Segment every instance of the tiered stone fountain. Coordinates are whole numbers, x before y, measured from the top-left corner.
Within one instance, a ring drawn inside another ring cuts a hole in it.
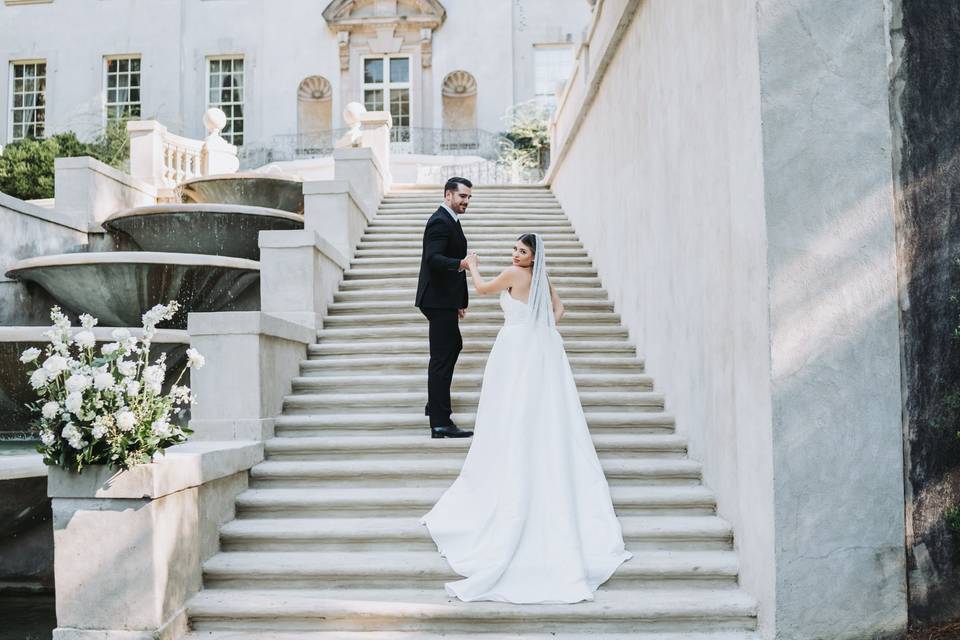
[[[156,304],[177,299],[182,308],[157,339],[158,351],[167,351],[171,368],[180,364],[187,345],[186,326],[188,312],[257,310],[259,306],[259,261],[258,235],[261,230],[286,230],[303,228],[303,198],[301,182],[297,177],[249,172],[198,177],[183,181],[175,189],[183,202],[119,210],[102,224],[116,247],[131,247],[136,250],[65,253],[33,257],[16,262],[6,273],[7,277],[39,286],[68,312],[93,314],[104,327],[139,327],[141,314]],[[0,327],[0,438],[26,430],[27,412],[24,404],[33,397],[17,357],[25,348],[44,345],[44,327]],[[109,340],[109,329],[97,337]]]

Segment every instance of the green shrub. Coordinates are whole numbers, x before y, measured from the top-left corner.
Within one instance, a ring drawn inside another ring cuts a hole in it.
[[[20,199],[51,198],[54,194],[54,158],[61,157],[91,156],[105,163],[122,170],[129,157],[129,143],[126,133],[126,121],[113,122],[90,143],[81,142],[73,131],[55,134],[43,139],[28,138],[16,141],[4,147],[0,160],[0,191]]]

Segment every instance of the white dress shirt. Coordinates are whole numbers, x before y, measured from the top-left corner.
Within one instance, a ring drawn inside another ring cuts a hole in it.
[[[449,214],[454,220],[454,221],[459,222],[458,216],[450,207],[445,204],[447,203],[441,203],[441,205]],[[457,272],[462,272],[466,269],[460,268]]]

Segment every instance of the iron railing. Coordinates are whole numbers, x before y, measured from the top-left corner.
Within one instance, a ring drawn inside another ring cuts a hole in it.
[[[454,175],[467,178],[476,185],[517,184],[536,184],[542,182],[545,174],[544,170],[538,167],[526,167],[516,164],[511,164],[489,160],[479,162],[440,166],[424,167],[418,181],[442,184],[449,176]]]

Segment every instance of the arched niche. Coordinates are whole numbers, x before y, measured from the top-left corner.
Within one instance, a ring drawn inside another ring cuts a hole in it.
[[[332,105],[332,86],[328,79],[318,75],[305,78],[299,85],[297,94],[298,104],[298,131],[301,135],[331,130],[333,112]]]
[[[477,129],[477,82],[474,76],[465,70],[456,70],[446,75],[442,84],[442,114],[443,128],[456,130],[471,129]]]

